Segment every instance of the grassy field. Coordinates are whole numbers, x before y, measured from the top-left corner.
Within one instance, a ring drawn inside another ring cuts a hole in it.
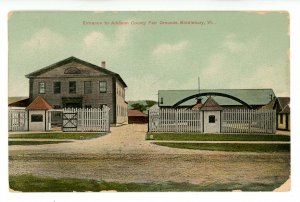
[[[71,142],[73,141],[10,141],[9,140],[8,145],[36,145],[51,144],[66,143]]]
[[[155,142],[153,144],[175,148],[191,149],[200,150],[221,151],[244,152],[290,152],[290,144],[250,144],[222,143],[180,143],[160,142]]]
[[[205,184],[198,185],[187,183],[164,182],[156,183],[125,183],[111,182],[91,180],[70,178],[61,178],[45,177],[29,175],[19,175],[15,176],[10,176],[9,179],[10,188],[16,191],[29,192],[70,192],[75,191],[80,192],[89,191],[98,192],[104,190],[114,190],[120,192],[153,192],[188,191],[230,191],[234,190],[251,191],[271,191],[280,186],[284,182],[283,180],[279,181],[279,180],[269,184],[259,183],[245,183],[247,184],[237,183],[223,184],[221,183]]]
[[[290,141],[290,136],[277,135],[263,134],[205,134],[185,133],[147,133],[146,138],[146,140],[168,140],[185,141]],[[154,137],[151,139],[150,136]]]
[[[105,135],[105,133],[67,133],[63,132],[65,133],[39,133],[21,134],[9,134],[9,138],[12,139],[16,138],[20,139],[24,138],[31,139],[69,139],[85,139],[96,138]]]

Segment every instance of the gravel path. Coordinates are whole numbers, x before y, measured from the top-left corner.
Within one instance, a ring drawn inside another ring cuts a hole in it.
[[[128,125],[124,126],[111,128],[111,133],[105,136],[88,140],[76,140],[71,143],[63,143],[51,145],[21,146],[9,146],[10,157],[9,170],[10,174],[23,174],[27,173],[57,177],[71,177],[123,182],[160,182],[165,181],[184,182],[208,184],[215,183],[235,183],[243,185],[249,183],[258,183],[262,184],[283,183],[289,178],[290,172],[290,155],[286,153],[222,152],[218,151],[207,151],[171,148],[155,145],[150,142],[145,140],[146,125]]]

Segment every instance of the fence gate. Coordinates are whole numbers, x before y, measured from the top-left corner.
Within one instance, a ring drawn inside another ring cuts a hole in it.
[[[226,133],[275,133],[276,131],[276,111],[274,110],[264,110],[260,109],[260,110],[238,109],[227,109],[222,111],[222,125],[221,132]]]
[[[202,112],[198,110],[182,109],[150,109],[149,112],[149,132],[199,132],[203,132],[202,116]]]
[[[105,107],[101,108],[88,109],[74,108],[63,109],[63,131],[79,131],[83,132],[87,131],[102,132],[106,132],[110,130],[109,114],[109,110],[110,110],[107,106],[103,106]]]
[[[226,109],[221,112],[221,132],[224,133],[276,133],[276,110],[259,110],[237,109]],[[203,119],[203,111],[199,110],[183,109],[149,109],[149,132],[192,132],[203,133],[205,124],[211,124]]]
[[[62,130],[65,132],[73,131],[77,131],[78,117],[78,113],[76,112],[63,112],[63,123]]]
[[[27,131],[28,129],[28,114],[26,110],[24,109],[10,109],[8,115],[9,132],[10,131]]]

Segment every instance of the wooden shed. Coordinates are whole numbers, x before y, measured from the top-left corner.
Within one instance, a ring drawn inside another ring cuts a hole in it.
[[[128,110],[128,123],[131,124],[136,123],[141,124],[148,123],[148,117],[143,113],[137,110]]]
[[[49,130],[48,125],[49,120],[48,119],[48,110],[52,109],[52,106],[41,96],[37,96],[34,101],[27,106],[29,120],[28,123],[28,130],[31,131],[45,131]]]

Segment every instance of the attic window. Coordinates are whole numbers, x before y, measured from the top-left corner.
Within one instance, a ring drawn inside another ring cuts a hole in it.
[[[64,72],[64,74],[79,74],[82,72],[80,70],[75,67],[71,67],[67,68]]]

